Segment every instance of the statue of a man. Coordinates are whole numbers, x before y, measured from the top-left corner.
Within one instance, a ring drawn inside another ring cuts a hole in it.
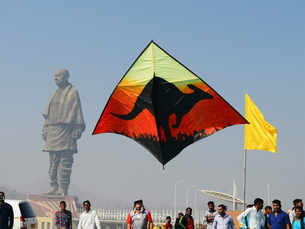
[[[68,70],[64,69],[60,69],[55,71],[55,82],[58,88],[51,96],[49,100],[45,111],[43,114],[45,121],[42,132],[42,136],[45,141],[45,145],[43,151],[49,152],[50,165],[49,170],[50,183],[51,189],[47,194],[52,195],[67,195],[70,182],[70,178],[72,170],[73,158],[73,154],[77,153],[77,140],[80,139],[82,133],[85,129],[85,125],[83,117],[79,95],[77,90],[68,82],[69,74]]]

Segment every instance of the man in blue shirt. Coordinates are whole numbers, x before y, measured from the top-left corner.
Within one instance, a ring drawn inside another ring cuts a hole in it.
[[[268,228],[271,229],[290,229],[290,222],[289,217],[287,213],[281,210],[281,202],[278,200],[273,200],[272,203],[273,207],[273,211],[270,215],[268,221]]]
[[[215,216],[213,224],[213,229],[235,229],[233,220],[231,216],[227,214],[226,213],[226,206],[225,206],[222,204],[218,206],[218,214]]]
[[[66,203],[65,201],[61,201],[60,204],[60,211],[57,211],[55,214],[56,228],[59,229],[65,228],[66,229],[72,229],[72,213],[70,211],[66,210]]]

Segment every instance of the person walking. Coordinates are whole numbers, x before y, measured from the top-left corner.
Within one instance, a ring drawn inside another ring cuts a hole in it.
[[[61,201],[59,206],[60,208],[60,210],[55,213],[55,219],[56,229],[63,229],[61,228],[68,229],[72,229],[72,213],[70,211],[66,210],[66,203],[65,201]]]
[[[239,223],[240,227],[240,229],[244,229],[249,228],[248,220],[248,216],[247,215],[244,219],[244,223],[242,224],[243,223]],[[251,204],[249,204],[245,207],[248,209],[253,207],[253,205]]]
[[[3,229],[12,229],[14,224],[14,214],[13,209],[11,205],[5,202],[5,194],[4,192],[0,192],[0,228]]]
[[[215,209],[215,205],[213,201],[209,201],[208,204],[208,211],[206,211],[204,218],[205,216],[205,221],[207,224],[207,229],[213,229],[213,225],[214,219],[217,213],[217,211]]]
[[[270,215],[270,216],[268,220],[268,229],[290,229],[290,222],[289,217],[287,213],[281,210],[281,201],[279,200],[273,200],[272,203],[273,208],[273,212]]]
[[[172,217],[168,216],[166,218],[165,229],[172,229],[171,218]]]
[[[261,210],[263,207],[263,200],[259,198],[256,198],[254,201],[254,205],[251,207],[247,209],[237,217],[237,221],[238,220],[240,224],[242,224],[244,229],[264,229],[265,225],[265,218]],[[244,223],[247,222],[247,224]]]
[[[298,206],[302,208],[303,208],[303,204],[302,199],[295,199],[293,202],[294,207],[293,207],[291,211],[290,209],[289,216],[290,222],[293,226],[294,221],[296,217],[295,208]]]
[[[227,214],[226,213],[226,206],[222,204],[221,204],[219,205],[218,206],[218,214],[215,216],[213,224],[213,229],[235,229],[233,220],[231,216]]]
[[[268,205],[268,207],[267,205],[264,209],[265,223],[265,229],[268,229],[268,223],[270,215],[272,212],[272,207]]]
[[[89,200],[87,200],[83,202],[83,206],[85,210],[80,216],[78,227],[78,229],[101,229],[100,222],[97,215],[96,211],[91,209],[91,204]]]
[[[305,227],[305,216],[303,208],[300,206],[296,206],[294,210],[295,210],[295,216],[294,223],[292,225],[292,229],[304,229]]]
[[[179,223],[180,221],[183,217],[184,216],[182,212],[178,213],[178,215],[176,219],[174,228],[177,229],[183,229]]]
[[[153,225],[152,218],[150,212],[144,208],[143,201],[144,200],[135,200],[133,205],[134,209],[129,213],[126,222],[128,227],[126,228],[131,229],[152,229]]]
[[[185,214],[181,219],[179,223],[180,226],[184,229],[194,229],[194,220],[192,216],[192,210],[189,206],[188,208],[186,208]]]

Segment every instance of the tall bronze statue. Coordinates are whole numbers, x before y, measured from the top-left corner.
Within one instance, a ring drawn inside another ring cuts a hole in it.
[[[50,164],[49,169],[50,184],[51,188],[47,194],[52,195],[67,195],[70,182],[70,178],[72,170],[73,156],[77,151],[77,140],[80,139],[82,133],[85,129],[85,125],[79,96],[77,89],[70,84],[68,80],[69,78],[69,72],[65,69],[61,69],[55,71],[55,82],[58,87],[56,91],[51,96],[49,100],[45,111],[43,114],[45,121],[42,132],[42,136],[45,142],[44,151],[49,153]]]

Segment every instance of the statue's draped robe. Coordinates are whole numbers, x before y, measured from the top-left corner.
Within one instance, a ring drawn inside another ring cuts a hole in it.
[[[58,88],[51,96],[49,100],[45,111],[43,115],[45,119],[44,127],[44,131],[46,138],[46,142],[43,151],[51,152],[68,151],[75,153],[77,153],[77,140],[72,137],[72,132],[77,128],[80,132],[84,132],[85,126],[78,92],[70,83],[66,87],[62,88]]]

